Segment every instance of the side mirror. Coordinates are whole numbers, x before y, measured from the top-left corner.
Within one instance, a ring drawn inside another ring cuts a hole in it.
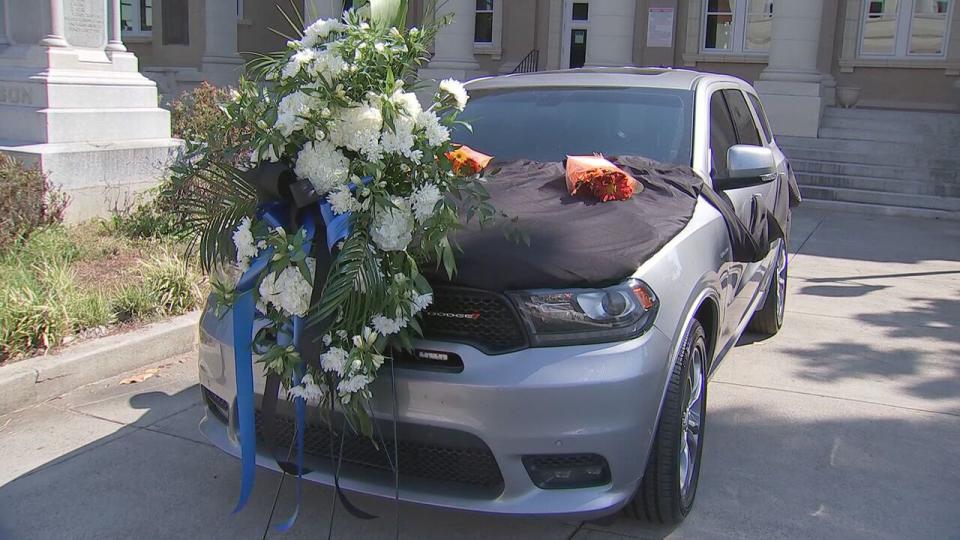
[[[728,177],[715,179],[712,186],[717,190],[727,190],[760,185],[771,182],[776,179],[777,174],[775,157],[772,151],[767,147],[748,145],[734,145],[727,150]]]

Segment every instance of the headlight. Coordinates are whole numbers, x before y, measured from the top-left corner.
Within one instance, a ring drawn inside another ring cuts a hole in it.
[[[650,287],[638,279],[631,279],[621,284],[602,289],[536,290],[509,292],[509,296],[518,308],[526,326],[533,346],[548,346],[620,341],[640,336],[651,326],[658,306],[658,300]]]

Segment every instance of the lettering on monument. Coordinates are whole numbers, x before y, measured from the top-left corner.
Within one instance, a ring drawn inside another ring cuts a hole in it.
[[[68,43],[76,47],[103,48],[106,43],[106,30],[105,11],[106,3],[102,0],[64,0],[64,20],[65,36]]]
[[[0,104],[30,105],[34,104],[33,95],[33,89],[26,86],[3,84],[5,85],[0,85]]]

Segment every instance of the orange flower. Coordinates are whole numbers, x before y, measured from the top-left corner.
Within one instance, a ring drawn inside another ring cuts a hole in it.
[[[629,199],[634,193],[643,190],[642,185],[631,176],[601,156],[567,156],[566,175],[567,186],[572,196],[582,191],[587,191],[602,202]]]
[[[468,175],[477,174],[485,168],[493,158],[493,157],[474,150],[467,146],[462,145],[455,149],[445,154],[447,158],[451,163],[454,172],[458,175]]]

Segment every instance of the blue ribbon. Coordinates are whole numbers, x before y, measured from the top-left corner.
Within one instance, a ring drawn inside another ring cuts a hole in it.
[[[273,248],[268,248],[257,256],[252,262],[250,267],[241,277],[236,288],[237,297],[233,309],[233,330],[237,395],[237,407],[242,470],[240,496],[233,513],[239,512],[245,505],[253,488],[256,465],[256,441],[253,398],[254,394],[252,351],[255,304],[252,290],[258,283],[258,277],[267,267],[273,255]]]
[[[233,332],[237,395],[237,409],[242,473],[239,499],[233,513],[239,512],[246,504],[253,489],[256,467],[256,435],[255,428],[252,344],[256,307],[253,299],[254,289],[273,256],[275,250],[268,248],[254,258],[249,269],[241,276],[236,288],[236,299],[233,309]],[[291,517],[283,523],[276,525],[275,530],[284,532],[290,529],[298,517],[302,493],[302,485],[306,404],[304,399],[298,398],[294,399],[296,430],[295,435],[297,476],[295,509]],[[318,205],[326,230],[327,247],[332,252],[337,243],[349,237],[352,227],[350,212],[335,215],[329,202],[324,199]],[[280,217],[287,211],[287,205],[280,203],[269,203],[261,206],[258,214],[271,228],[284,227]],[[303,249],[306,254],[311,253],[316,234],[316,217],[309,209],[304,209],[302,227],[305,234]],[[293,343],[299,350],[302,331],[306,321],[301,317],[293,317]],[[305,359],[301,357],[301,364],[295,371],[293,383],[299,385],[305,370]],[[368,177],[362,180],[363,184],[369,183],[372,179]],[[357,186],[352,183],[348,187],[353,192]]]

